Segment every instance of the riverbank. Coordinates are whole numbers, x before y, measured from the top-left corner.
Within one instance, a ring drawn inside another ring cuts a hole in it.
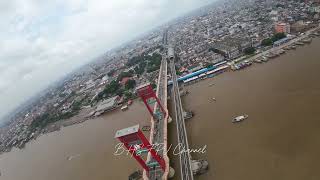
[[[254,62],[259,63],[266,62],[270,59],[277,57],[280,55],[283,55],[286,51],[291,50],[296,50],[297,47],[302,46],[306,44],[308,44],[312,42],[312,38],[319,38],[320,36],[320,27],[316,27],[305,32],[296,37],[286,38],[288,39],[284,41],[276,46],[275,45],[271,48],[265,51],[260,52],[255,55],[248,57],[244,56],[232,61],[230,65],[233,70],[238,70],[249,66]]]
[[[320,124],[319,120],[320,84],[316,83],[320,73],[319,49],[320,41],[317,37],[312,43],[278,57],[274,60],[260,65],[250,67],[242,71],[237,71],[230,73],[224,73],[214,78],[204,80],[186,87],[190,93],[183,98],[184,108],[195,113],[194,117],[186,122],[190,147],[197,147],[207,145],[207,153],[203,155],[195,154],[191,157],[197,159],[208,159],[210,166],[208,173],[196,178],[200,180],[219,179],[228,180],[241,179],[280,179],[320,179],[320,174],[317,169],[317,163],[320,159],[317,154],[320,149],[319,139],[320,135],[318,131]],[[242,123],[236,124],[231,123],[232,118],[242,114],[248,114],[249,118]],[[170,142],[175,143],[176,134],[174,124],[170,124]],[[179,169],[178,164],[178,157],[172,156],[171,161],[175,169]],[[216,101],[210,101],[214,97]],[[178,175],[175,179],[179,179]]]

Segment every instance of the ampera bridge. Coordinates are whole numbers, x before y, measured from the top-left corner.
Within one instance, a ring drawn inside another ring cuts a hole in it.
[[[168,81],[167,77],[168,73],[168,64],[172,78],[171,96],[174,104],[174,111],[177,129],[179,148],[187,149],[189,148],[184,118],[184,113],[181,102],[178,81],[175,66],[175,57],[174,48],[167,44],[168,31],[165,31],[163,37],[163,44],[166,48],[166,52],[162,57],[156,92],[154,92],[150,84],[145,84],[137,88],[138,95],[142,99],[151,115],[151,127],[149,141],[143,134],[138,125],[117,131],[115,137],[119,139],[143,168],[144,169],[143,178],[153,180],[168,179],[170,172],[169,159],[167,154],[168,148],[168,132],[167,128],[168,122],[172,120],[169,116],[167,106],[168,88]],[[183,151],[179,154],[180,162],[180,167],[181,179],[186,180],[193,180],[193,174],[191,166],[191,158],[189,152]]]

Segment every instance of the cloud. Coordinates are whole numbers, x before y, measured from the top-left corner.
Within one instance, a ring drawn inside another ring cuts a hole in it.
[[[47,86],[54,81],[89,61],[93,58],[105,52],[109,49],[137,36],[154,27],[190,10],[201,6],[214,0],[157,0],[153,1],[147,0],[109,0],[105,1],[97,0],[57,0],[53,1],[31,0],[13,0],[0,2],[0,90],[0,117],[7,113],[22,102],[39,91]]]

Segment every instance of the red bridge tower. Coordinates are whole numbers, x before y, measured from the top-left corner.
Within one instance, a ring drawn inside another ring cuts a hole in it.
[[[166,114],[166,113],[163,107],[160,102],[160,101],[156,95],[156,93],[154,92],[152,87],[150,83],[149,83],[142,85],[138,87],[137,86],[137,90],[138,94],[143,101],[151,115],[153,117],[157,116],[157,114],[158,112],[155,113],[152,106],[151,105],[152,103],[157,102],[160,109],[163,115],[163,118]]]
[[[130,153],[138,162],[148,173],[153,168],[159,167],[159,165],[164,172],[165,170],[165,162],[163,158],[157,154],[157,153],[139,128],[139,124],[135,126],[131,127],[117,131],[115,137],[119,139],[127,149]],[[147,164],[144,159],[140,156],[145,153],[149,153],[150,151],[152,158]]]

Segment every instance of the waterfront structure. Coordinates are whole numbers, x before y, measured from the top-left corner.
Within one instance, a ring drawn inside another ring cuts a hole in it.
[[[96,109],[96,113],[101,114],[105,112],[113,109],[117,107],[117,103],[119,99],[119,96],[114,96],[116,97],[112,97],[103,101],[100,103],[98,105]]]
[[[187,82],[197,79],[197,75],[198,76],[202,74],[207,74],[205,73],[210,72],[211,75],[213,71],[214,72],[217,72],[212,70],[214,70],[218,69],[218,71],[221,70],[219,67],[225,67],[225,66],[227,63],[227,61],[223,61],[218,63],[212,65],[212,66],[205,68],[199,70],[194,72],[190,73],[178,78],[177,80],[178,82],[185,81],[183,82],[187,81]],[[172,85],[172,81],[170,81],[169,80],[168,85]],[[209,75],[208,73],[207,75]]]
[[[290,40],[287,36],[286,38],[284,38],[274,42],[273,45],[273,47],[276,47],[288,42]]]

